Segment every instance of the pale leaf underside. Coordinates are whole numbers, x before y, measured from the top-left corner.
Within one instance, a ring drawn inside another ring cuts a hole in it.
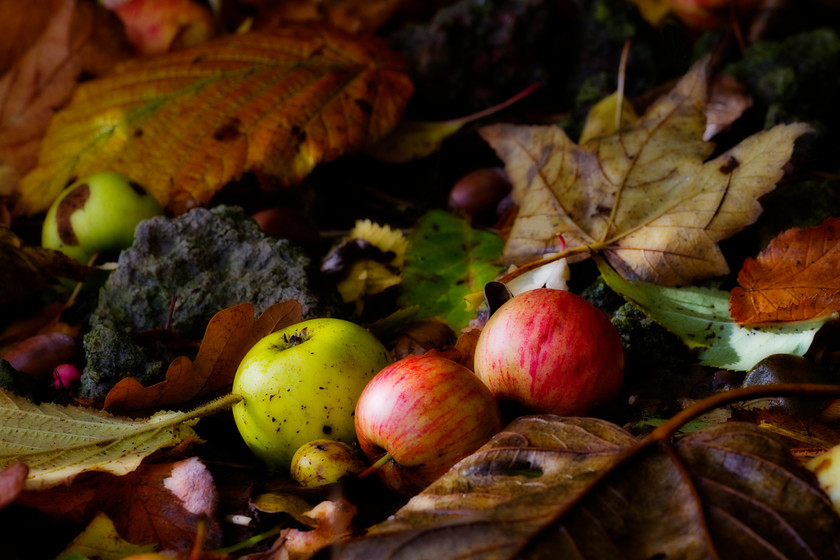
[[[639,120],[611,134],[588,140],[581,146],[574,144],[558,126],[490,125],[480,132],[500,156],[514,184],[514,196],[520,207],[502,258],[511,263],[523,264],[564,249],[602,251],[611,263],[626,278],[676,285],[729,272],[728,266],[717,244],[756,220],[761,211],[757,198],[773,189],[790,157],[794,139],[808,130],[805,124],[782,125],[748,138],[736,147],[710,161],[706,161],[715,146],[701,139],[705,124],[706,70],[701,61],[666,95],[657,100]]]
[[[27,400],[4,391],[0,391],[0,467],[17,462],[24,462],[30,468],[26,489],[45,489],[68,481],[83,471],[104,471],[119,475],[125,474],[137,468],[144,457],[161,448],[174,445],[186,439],[198,439],[191,427],[200,416],[232,405],[235,400],[229,395],[189,412],[160,412],[149,418],[136,420],[117,416],[80,406],[65,406],[49,403],[36,405]]]

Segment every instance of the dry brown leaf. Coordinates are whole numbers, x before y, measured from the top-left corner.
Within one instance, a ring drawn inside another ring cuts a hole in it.
[[[386,134],[399,120],[413,88],[401,58],[374,36],[357,37],[334,29],[300,24],[270,30],[225,36],[194,48],[128,61],[103,78],[80,85],[70,105],[55,116],[44,138],[37,167],[22,179],[17,211],[29,214],[45,210],[70,179],[104,169],[125,173],[145,187],[175,215],[208,202],[223,185],[250,170],[281,187],[301,181],[319,162],[332,160]]]
[[[278,302],[269,307],[255,320],[253,304],[245,303],[219,311],[209,323],[194,361],[182,356],[174,360],[168,368],[165,380],[147,387],[131,377],[122,378],[106,395],[103,408],[109,410],[143,410],[163,407],[181,403],[217,392],[232,383],[237,367],[248,350],[259,340],[270,333],[300,321],[302,317],[302,306],[296,301]]]
[[[94,272],[92,268],[85,266],[57,251],[36,246],[26,246],[10,229],[0,225],[0,299],[0,305],[21,301],[30,296],[42,293],[52,287],[60,277],[75,280],[82,280],[87,278]]]
[[[676,443],[661,441],[644,446],[622,429],[598,418],[521,417],[473,455],[464,460],[384,522],[371,528],[366,536],[335,547],[334,558],[371,560],[431,557],[438,559],[620,558],[637,559],[664,558],[699,559],[727,557],[750,558],[786,557],[791,558],[836,558],[840,553],[840,543],[836,538],[840,520],[810,474],[794,461],[781,440],[765,430],[745,423],[722,424],[690,434]]]
[[[45,28],[65,0],[42,0],[28,9],[22,10],[19,0],[0,0],[0,20],[3,24],[3,32],[0,36],[0,74],[5,74],[43,33]]]
[[[840,277],[836,274],[840,267],[840,218],[829,218],[818,226],[807,228],[792,228],[778,235],[755,259],[749,258],[744,261],[738,276],[738,285],[731,291],[730,310],[733,319],[742,325],[808,320],[840,311]]]
[[[806,124],[781,125],[756,134],[708,162],[715,146],[704,141],[707,64],[705,59],[696,63],[671,91],[654,102],[640,119],[613,133],[575,145],[558,126],[490,125],[480,131],[503,161],[514,186],[513,195],[520,208],[502,256],[509,263],[524,264],[564,250],[568,253],[602,252],[624,278],[673,285],[690,283],[696,279],[725,274],[730,270],[717,243],[751,224],[762,211],[757,198],[775,187],[792,152],[794,140],[809,130]]]
[[[38,31],[42,33],[31,46],[0,79],[0,194],[10,194],[20,177],[36,165],[40,142],[54,113],[68,103],[78,83],[101,75],[110,70],[118,61],[131,56],[131,50],[124,38],[120,23],[97,3],[72,0],[43,3],[51,16]],[[21,10],[18,2],[15,11],[29,16],[30,10]],[[4,31],[9,28],[9,22],[3,19]]]
[[[99,513],[105,513],[113,522],[121,537],[135,544],[155,544],[163,548],[187,550],[193,545],[198,521],[205,518],[209,523],[208,539],[205,544],[208,548],[219,545],[221,534],[215,514],[218,498],[212,474],[200,460],[195,457],[172,463],[146,464],[123,476],[95,473],[71,484],[41,491],[24,491],[17,500],[21,505],[41,511],[56,519],[86,524]]]

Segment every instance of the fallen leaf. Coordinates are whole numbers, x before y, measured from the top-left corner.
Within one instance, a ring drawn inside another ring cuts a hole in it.
[[[492,233],[474,228],[465,220],[442,210],[434,210],[419,219],[409,234],[409,245],[406,253],[400,301],[403,307],[419,306],[418,319],[437,316],[447,321],[457,333],[476,315],[475,311],[468,310],[465,299],[469,294],[482,290],[486,283],[495,279],[502,270],[495,262],[501,250],[502,240]]]
[[[144,410],[170,406],[213,394],[232,384],[234,376],[240,362],[249,349],[259,340],[270,333],[300,321],[302,317],[302,306],[296,301],[278,302],[269,307],[255,320],[253,304],[244,303],[223,310],[214,315],[208,325],[195,359],[191,361],[186,355],[175,359],[168,368],[165,380],[147,387],[132,377],[124,377],[106,395],[103,408],[107,410]]]
[[[100,473],[73,484],[42,491],[25,492],[18,501],[22,506],[35,509],[61,520],[89,523],[100,513],[107,514],[120,537],[136,545],[154,544],[161,548],[189,551],[194,541],[199,520],[206,520],[210,525],[205,547],[218,546],[220,539],[220,528],[215,516],[218,498],[212,474],[198,458],[193,457],[172,463],[144,464],[126,476],[116,476]]]
[[[95,558],[100,560],[121,559],[137,554],[154,552],[157,548],[153,545],[137,545],[129,542],[122,538],[110,518],[105,513],[98,513],[79,535],[72,540],[62,552],[57,560],[69,559],[73,555],[80,555],[85,558]]]
[[[0,509],[5,508],[16,500],[19,494],[23,491],[28,473],[28,467],[23,462],[17,462],[11,464],[0,470]]]
[[[100,76],[112,69],[115,64],[131,55],[131,50],[124,38],[120,23],[96,3],[73,0],[49,1],[53,6],[43,6],[51,16],[37,39],[30,47],[0,79],[0,177],[0,193],[10,194],[22,175],[35,167],[41,140],[54,114],[69,101],[77,85],[82,81]],[[15,11],[29,15],[32,10],[21,11],[16,2]],[[4,30],[9,29],[9,21],[4,19]]]
[[[665,18],[671,11],[671,2],[668,0],[627,0],[637,5],[641,14],[645,20],[653,26],[659,26]]]
[[[26,246],[8,227],[0,226],[0,262],[4,263],[0,269],[0,305],[24,300],[29,296],[42,294],[56,284],[60,278],[75,280],[84,280],[93,273],[94,269],[81,264],[57,251],[36,246]]]
[[[56,114],[44,138],[37,167],[21,180],[18,211],[29,214],[45,210],[69,180],[106,168],[126,174],[145,187],[175,215],[208,202],[219,189],[249,170],[282,187],[297,183],[320,162],[332,160],[381,137],[397,123],[414,88],[400,58],[375,36],[356,37],[334,29],[302,25],[225,36],[196,47],[123,63],[107,76],[81,84],[68,107]]]
[[[738,285],[731,292],[730,310],[734,319],[741,325],[809,320],[837,313],[840,309],[840,279],[836,273],[840,264],[840,218],[829,218],[818,226],[807,228],[792,228],[780,234],[755,258],[748,258],[744,262],[737,278]]]
[[[310,530],[287,529],[282,532],[270,550],[264,553],[253,556],[248,560],[307,560],[315,555],[320,550],[346,536],[350,533],[350,526],[357,511],[356,507],[347,500],[340,498],[334,501],[323,501],[304,514],[314,521],[314,528]]]
[[[230,394],[186,412],[161,411],[146,419],[130,419],[83,407],[44,403],[39,405],[0,389],[0,468],[22,461],[30,468],[25,488],[35,490],[45,489],[68,482],[80,473],[90,471],[106,471],[120,476],[137,468],[144,457],[161,448],[174,445],[184,440],[199,440],[192,427],[201,417],[231,407],[239,399]]]
[[[603,279],[611,289],[636,305],[651,319],[680,338],[689,346],[698,352],[698,362],[703,365],[739,371],[747,371],[767,356],[781,353],[802,356],[807,352],[817,333],[828,321],[829,317],[793,324],[773,324],[750,328],[739,326],[729,314],[729,292],[708,287],[696,286],[682,288],[661,286],[652,283],[627,281],[601,261],[599,267]]]
[[[403,120],[398,123],[395,128],[381,139],[365,148],[364,153],[374,159],[383,162],[395,164],[406,163],[410,161],[428,156],[437,151],[445,140],[470,123],[502,110],[510,106],[529,95],[537,88],[539,84],[534,84],[507,100],[487,109],[459,118],[442,121],[429,121]]]
[[[791,154],[795,139],[810,129],[804,124],[781,125],[755,134],[710,161],[705,161],[712,153],[714,145],[704,141],[707,59],[697,62],[670,92],[654,102],[639,120],[611,134],[594,138],[579,146],[574,144],[558,126],[490,125],[479,130],[501,158],[513,185],[512,195],[520,207],[503,252],[503,261],[520,265],[551,255],[601,251],[623,277],[671,285],[688,284],[697,279],[725,274],[730,270],[717,244],[754,221],[762,210],[756,199],[775,187]]]
[[[767,558],[771,551],[781,551],[778,557],[829,558],[840,554],[836,537],[840,522],[825,494],[816,486],[813,477],[791,458],[784,444],[771,433],[746,423],[722,424],[695,432],[675,442],[659,441],[645,445],[620,428],[600,419],[568,418],[547,415],[520,418],[414,498],[389,519],[371,528],[365,536],[334,547],[334,559],[414,558],[418,557],[503,559],[514,558],[717,558],[735,550],[739,558]]]

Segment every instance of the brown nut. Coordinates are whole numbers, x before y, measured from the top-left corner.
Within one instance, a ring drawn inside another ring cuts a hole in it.
[[[501,168],[481,168],[466,174],[453,185],[448,198],[448,206],[451,211],[463,215],[469,215],[481,219],[494,219],[496,215],[496,209],[500,202],[511,190],[511,184],[505,171]]]

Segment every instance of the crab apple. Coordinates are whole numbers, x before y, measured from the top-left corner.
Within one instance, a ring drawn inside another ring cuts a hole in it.
[[[360,447],[370,461],[383,464],[375,471],[386,487],[400,494],[410,495],[419,491],[442,475],[460,460],[476,450],[501,430],[501,416],[497,401],[487,387],[465,366],[439,355],[410,355],[387,366],[371,380],[360,395],[356,408],[355,424]]]
[[[583,415],[595,406],[608,403],[616,397],[623,381],[624,369],[623,347],[619,334],[607,316],[584,298],[569,291],[547,288],[537,288],[520,293],[502,304],[483,327],[475,347],[474,363],[476,375],[487,385],[500,401],[513,401],[533,412],[567,415]]]
[[[163,214],[163,210],[155,198],[140,185],[122,174],[111,172],[99,172],[75,182],[60,193],[47,212],[42,229],[42,247],[58,250],[81,262],[88,262],[93,255],[100,252],[122,250],[132,245],[136,226],[143,220]]]
[[[293,455],[291,463],[291,477],[302,486],[308,488],[313,488],[332,484],[349,475],[358,473],[364,470],[365,465],[358,450],[344,442],[326,439],[319,439],[303,444]]]
[[[305,443],[322,438],[338,440],[349,444],[355,442],[354,414],[357,398],[369,380],[391,361],[388,351],[374,335],[360,325],[339,318],[317,318],[300,322],[270,334],[258,341],[243,358],[234,377],[232,392],[243,397],[232,410],[237,428],[247,446],[272,470],[290,469],[294,453]]]

